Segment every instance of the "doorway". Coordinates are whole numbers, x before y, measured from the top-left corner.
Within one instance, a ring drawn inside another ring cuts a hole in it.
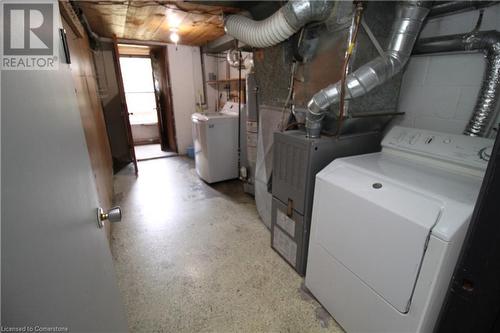
[[[116,66],[118,70],[117,79],[121,81],[122,111],[128,130],[128,142],[136,160],[145,160],[175,155],[177,151],[177,143],[175,131],[175,120],[173,114],[173,107],[171,95],[168,62],[167,46],[149,45],[115,44]]]
[[[172,154],[162,149],[160,130],[159,114],[155,92],[152,66],[150,57],[146,56],[120,56],[120,65],[122,73],[125,95],[132,133],[134,147],[137,160],[143,160],[163,157]]]

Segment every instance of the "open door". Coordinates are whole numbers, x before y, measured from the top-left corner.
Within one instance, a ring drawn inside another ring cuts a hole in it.
[[[113,50],[114,48],[113,56],[115,67],[117,83],[120,97],[121,100],[122,116],[125,126],[127,134],[127,141],[131,157],[134,164],[135,172],[136,176],[138,173],[138,168],[137,161],[135,153],[131,126],[126,100],[125,92],[119,58],[118,42],[117,44],[116,36],[113,36]]]
[[[2,330],[27,327],[27,331],[50,327],[54,331],[87,332],[127,332],[126,318],[117,284],[111,255],[104,231],[98,227],[96,215],[98,200],[72,76],[68,64],[60,62],[58,70],[17,70],[3,71],[1,77],[1,174],[2,178],[1,195],[1,218],[2,222],[1,239],[1,322]],[[61,48],[58,61],[66,58]],[[61,27],[59,17],[54,17]]]
[[[150,54],[151,63],[152,67],[152,73],[154,85],[156,105],[157,105],[158,126],[160,137],[161,150],[165,151],[169,150],[167,124],[165,104],[162,100],[164,97],[162,93],[162,89],[163,83],[162,76],[166,74],[162,70],[160,55],[161,51],[158,49],[151,49]]]
[[[102,106],[100,102],[96,76],[94,70],[92,55],[88,38],[83,27],[78,20],[75,19],[76,15],[68,1],[60,3],[63,18],[62,22],[67,37],[68,47],[68,51],[71,61],[70,67],[75,87],[76,95],[87,145],[91,165],[95,178],[96,187],[100,206],[107,208],[111,207],[113,195],[113,165],[112,158]],[[111,234],[110,223],[105,223],[106,233],[109,239]]]
[[[158,116],[161,140],[161,146],[162,150],[167,151],[178,152],[175,128],[175,122],[173,110],[172,96],[168,64],[168,56],[167,49],[165,46],[152,48],[150,53],[153,71],[153,76],[158,108]]]

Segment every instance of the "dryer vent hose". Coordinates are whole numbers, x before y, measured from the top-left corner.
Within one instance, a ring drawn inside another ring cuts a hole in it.
[[[291,0],[271,16],[261,21],[257,21],[241,15],[230,15],[225,20],[225,30],[227,34],[248,45],[259,48],[269,47],[278,44],[287,39],[295,33],[306,24],[313,21],[320,21],[326,19],[329,15],[334,4],[334,1],[322,0]]]

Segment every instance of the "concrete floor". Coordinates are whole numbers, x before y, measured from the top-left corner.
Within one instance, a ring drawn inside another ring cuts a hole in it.
[[[146,145],[137,145],[134,147],[135,151],[136,159],[139,160],[145,160],[165,157],[177,155],[176,153],[170,152],[166,152],[161,150],[161,145],[159,144],[148,144]]]
[[[112,250],[120,288],[127,311],[130,332],[343,332],[327,313],[302,287],[303,280],[270,248],[270,233],[260,220],[252,197],[245,194],[239,181],[225,182],[210,186],[199,179],[196,174],[193,161],[184,157],[166,158],[139,162],[139,178],[134,177],[132,168],[123,170],[115,177],[115,202],[123,207],[123,221],[114,225],[112,236],[113,241]]]

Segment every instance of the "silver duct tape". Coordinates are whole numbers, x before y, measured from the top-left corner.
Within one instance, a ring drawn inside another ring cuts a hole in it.
[[[310,0],[306,1],[302,0],[290,0],[282,9],[285,19],[290,26],[298,30],[307,23],[313,21],[321,21],[329,17],[331,11],[335,4],[335,1],[327,0]]]

